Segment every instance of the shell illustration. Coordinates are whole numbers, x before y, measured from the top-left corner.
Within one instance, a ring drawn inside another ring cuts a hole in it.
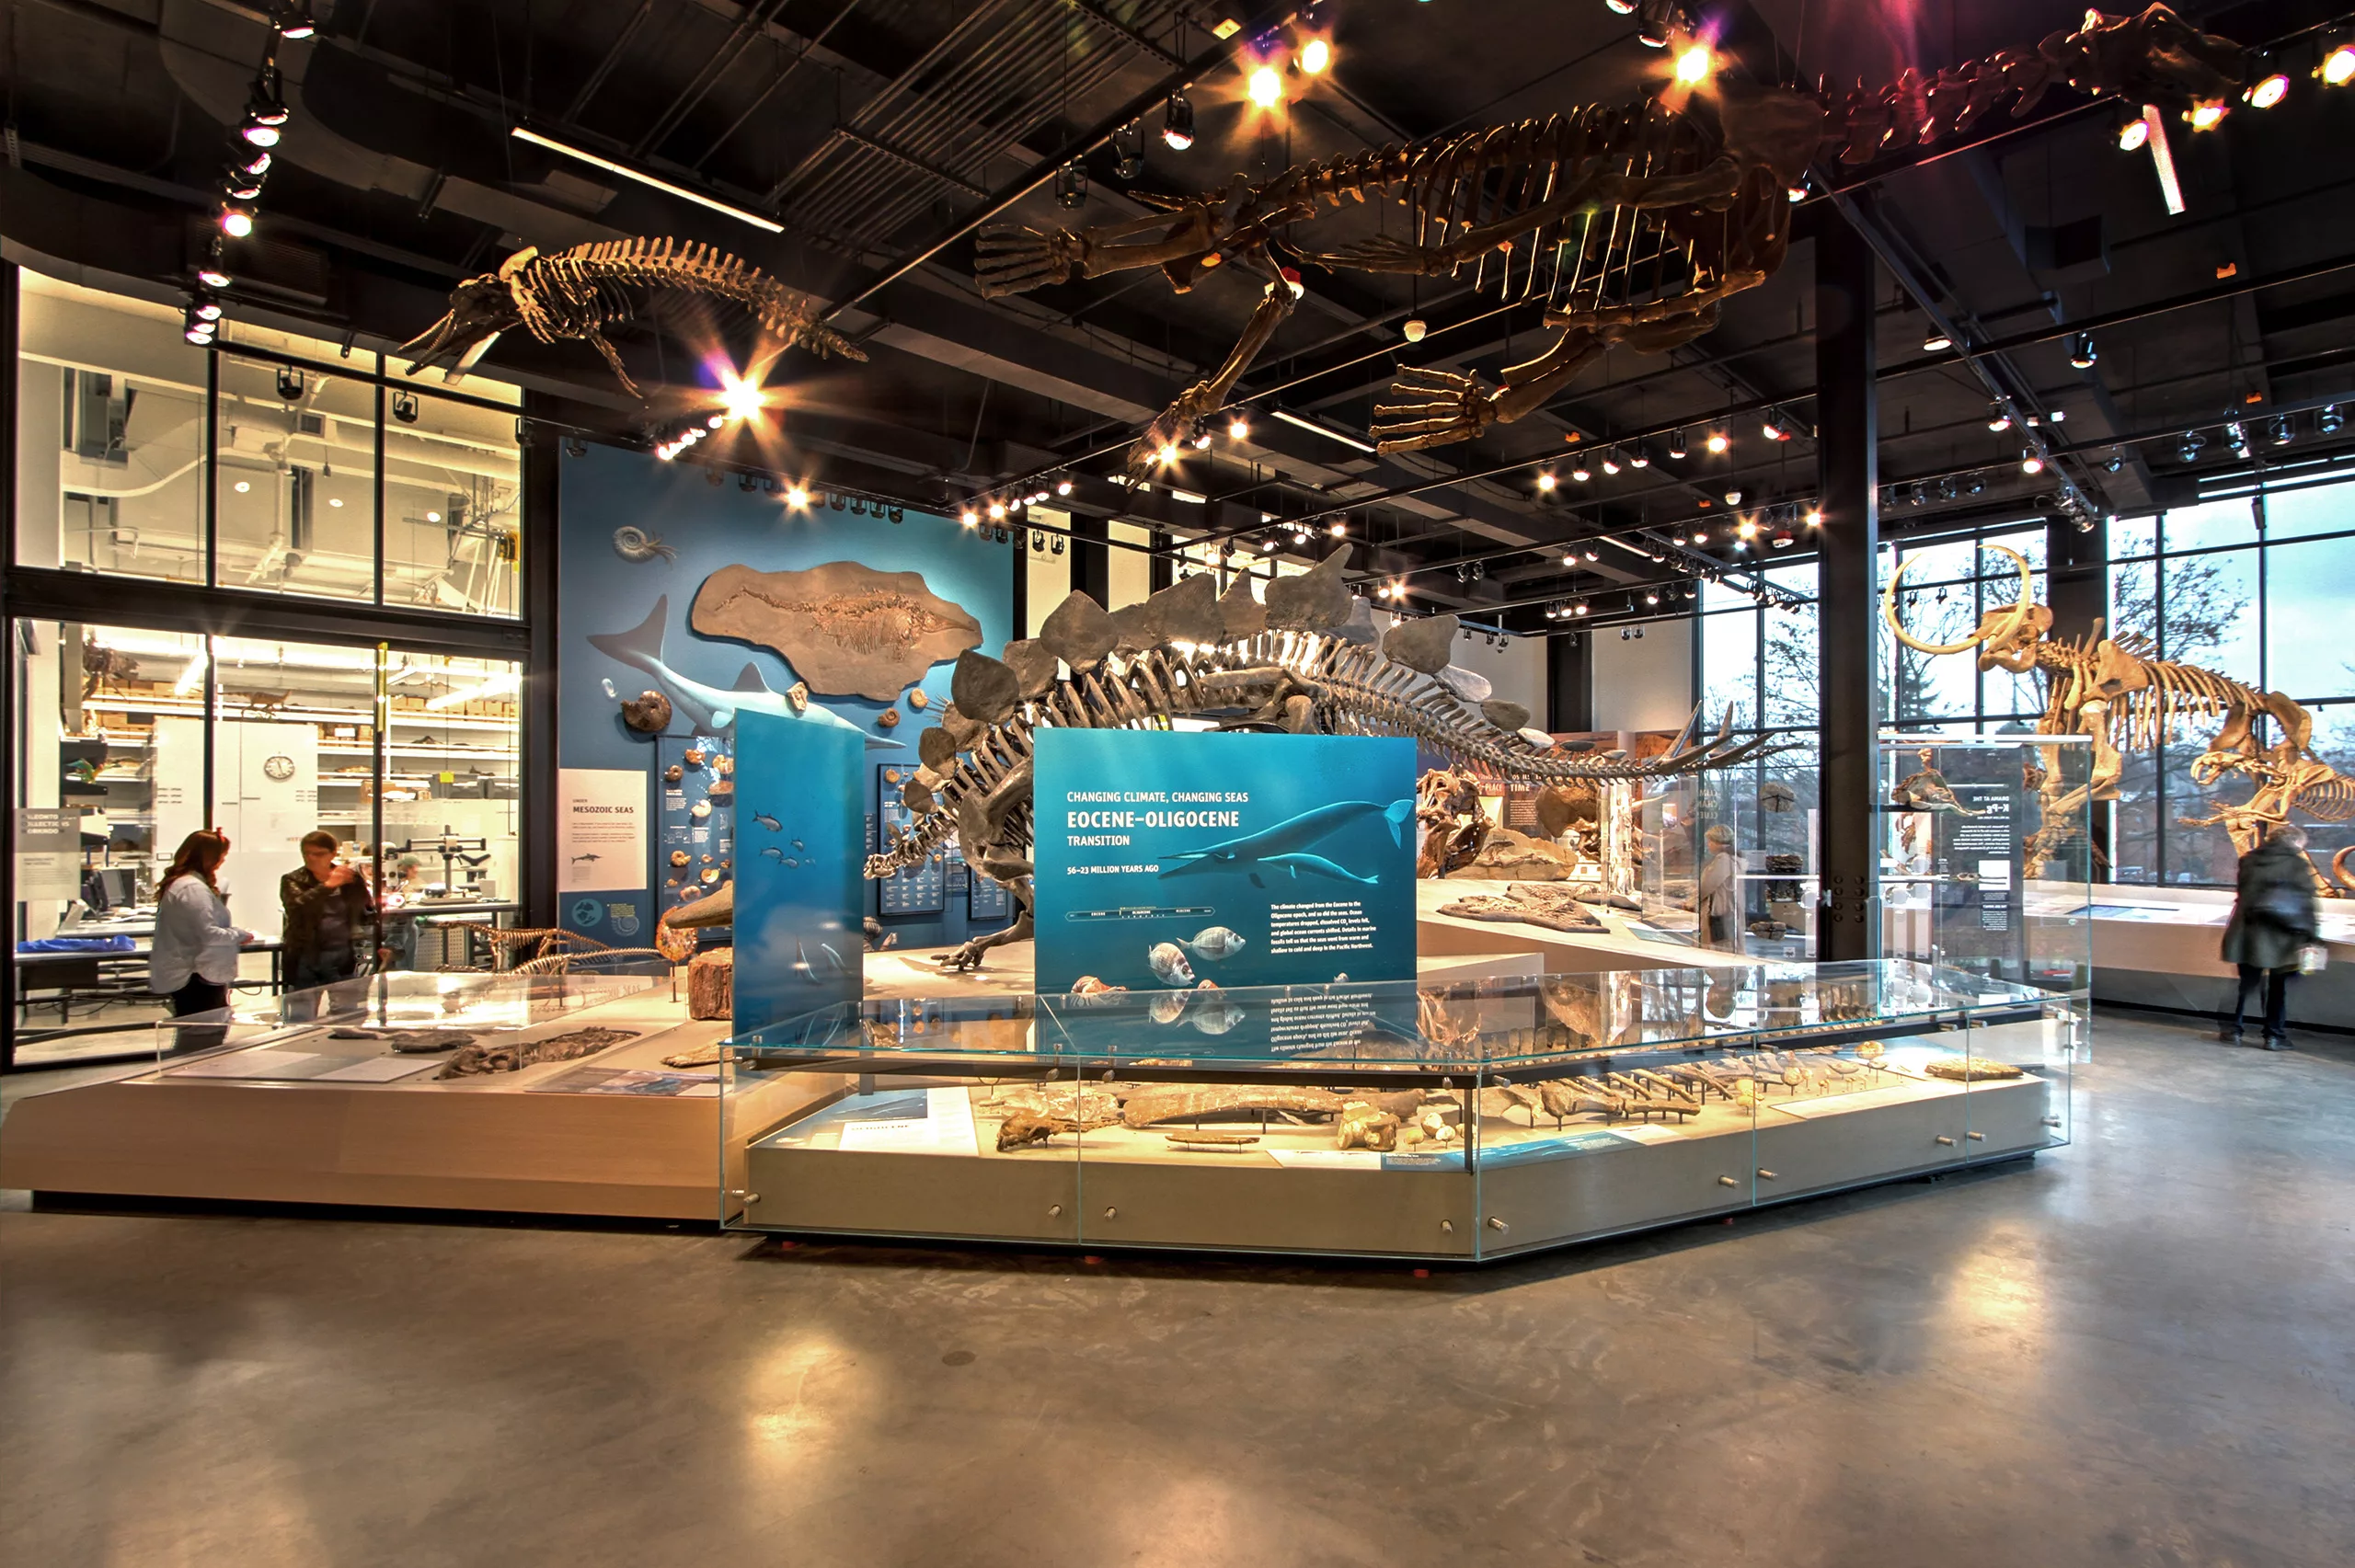
[[[1242,950],[1246,944],[1246,939],[1229,928],[1223,926],[1212,926],[1199,933],[1187,944],[1198,957],[1213,961],[1224,959]]]
[[[1164,942],[1153,945],[1148,954],[1148,965],[1155,977],[1166,985],[1191,987],[1196,979],[1183,950],[1177,943]]]
[[[896,727],[900,723],[901,715],[897,708],[884,710],[878,717],[877,722],[879,727],[889,728]]]
[[[910,691],[907,699],[911,708],[922,712],[929,705],[930,698],[929,693],[920,687]]]
[[[623,525],[615,530],[613,542],[615,553],[625,560],[640,563],[659,558],[668,560],[676,559],[677,551],[656,536],[635,525]]]

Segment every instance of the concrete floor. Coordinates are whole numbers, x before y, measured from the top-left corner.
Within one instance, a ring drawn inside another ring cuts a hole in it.
[[[2221,1047],[2188,1024],[2104,1015],[2072,1148],[2002,1170],[1897,1186],[1464,1274],[1170,1257],[1106,1258],[776,1244],[735,1235],[303,1219],[0,1213],[0,1562],[26,1568],[500,1564],[994,1565],[1469,1563],[2010,1568],[2016,1564],[2346,1565],[2355,1553],[2355,1048],[2343,1038],[2281,1056]]]

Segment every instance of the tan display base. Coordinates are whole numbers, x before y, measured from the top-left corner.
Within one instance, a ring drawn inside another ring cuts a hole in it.
[[[577,1011],[521,1035],[553,1035],[591,1024],[642,1031],[639,1037],[590,1057],[480,1078],[356,1084],[224,1080],[154,1070],[26,1098],[12,1107],[0,1140],[0,1186],[55,1194],[405,1207],[713,1221],[717,1217],[720,1100],[533,1092],[535,1085],[581,1067],[663,1070],[661,1059],[718,1041],[726,1024],[693,1023],[664,988]],[[838,1091],[838,1078],[798,1075],[770,1081],[737,1109],[768,1125]],[[741,1187],[741,1147],[731,1151],[728,1186]]]

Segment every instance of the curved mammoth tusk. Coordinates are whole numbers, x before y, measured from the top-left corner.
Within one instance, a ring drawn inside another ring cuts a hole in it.
[[[2000,544],[1986,544],[1982,547],[2009,556],[2016,565],[2020,577],[2020,594],[2009,618],[1995,626],[1975,631],[1959,641],[1943,645],[1925,642],[1905,631],[1897,609],[1897,595],[1906,572],[1921,556],[1917,555],[1903,561],[1886,585],[1882,598],[1882,617],[1898,642],[1916,651],[1936,655],[1962,652],[1989,641],[2006,642],[2020,629],[2034,603],[2032,567],[2020,553]]]

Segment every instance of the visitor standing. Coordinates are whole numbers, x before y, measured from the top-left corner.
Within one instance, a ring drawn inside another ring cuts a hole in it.
[[[2306,836],[2302,829],[2282,822],[2239,861],[2235,902],[2222,946],[2222,958],[2237,966],[2238,984],[2231,1022],[2220,1029],[2220,1039],[2238,1045],[2243,1037],[2243,1021],[2261,985],[2264,990],[2263,1047],[2269,1050],[2292,1049],[2286,1032],[2286,986],[2300,967],[2304,947],[2318,941],[2319,924],[2312,870],[2304,855]]]
[[[1742,946],[1740,918],[1743,906],[1741,882],[1742,863],[1736,852],[1732,828],[1720,824],[1709,828],[1704,839],[1709,853],[1699,877],[1695,905],[1702,944],[1707,947],[1738,950]]]
[[[362,954],[372,944],[376,905],[359,870],[338,860],[339,841],[333,833],[321,830],[306,834],[301,841],[304,865],[281,877],[286,993],[290,999],[289,1016],[294,1022],[316,1016],[314,990],[357,976]]]
[[[227,1007],[229,986],[236,980],[240,949],[255,937],[232,922],[216,878],[231,845],[227,836],[213,829],[191,833],[182,841],[160,886],[151,953],[149,980],[151,992],[168,998],[174,1018]],[[200,1031],[179,1041],[183,1048],[201,1048],[219,1042],[221,1031]]]

